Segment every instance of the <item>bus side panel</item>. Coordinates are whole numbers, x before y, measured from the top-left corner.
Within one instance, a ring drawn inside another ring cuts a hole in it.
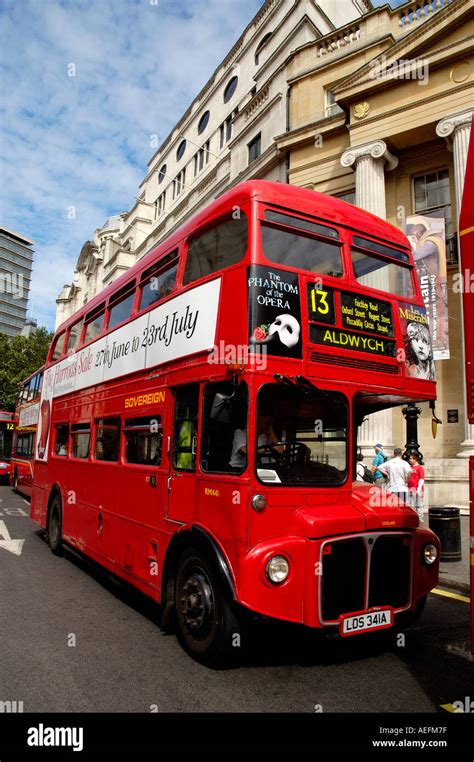
[[[35,478],[32,490],[30,512],[31,518],[41,526],[41,527],[46,528],[46,521],[47,507],[49,495],[49,491],[46,484],[43,483],[43,476],[46,475],[46,468],[44,464],[35,462]]]
[[[128,574],[143,581],[147,585],[156,588],[158,584],[158,554],[159,550],[158,527],[164,513],[166,502],[167,474],[163,467],[149,467],[123,464],[115,467],[114,482],[111,486],[115,526],[111,528],[114,562]]]
[[[230,482],[229,478],[213,478],[210,474],[208,478],[200,478],[197,487],[195,522],[204,528],[208,527],[212,528],[211,534],[215,537],[228,556],[232,568],[237,569],[239,556],[245,551],[247,540],[248,510],[249,493],[247,484],[236,481]]]

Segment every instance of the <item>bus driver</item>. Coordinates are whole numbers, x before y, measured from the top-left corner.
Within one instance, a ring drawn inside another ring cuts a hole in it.
[[[247,464],[247,428],[235,430],[233,440],[231,457],[229,462],[232,467],[240,470],[245,468]],[[257,452],[262,453],[273,443],[279,442],[273,428],[271,416],[260,416],[258,420],[258,429]],[[278,452],[282,453],[284,449],[282,444],[273,448]],[[269,454],[264,460],[270,462]]]

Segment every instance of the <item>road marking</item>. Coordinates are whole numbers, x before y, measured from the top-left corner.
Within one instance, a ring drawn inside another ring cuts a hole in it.
[[[431,592],[437,595],[443,596],[459,600],[466,603],[470,603],[470,598],[459,594],[453,593],[435,588]]]
[[[0,542],[0,548],[4,548],[15,555],[20,556],[22,552],[23,546],[25,541],[24,539],[16,540],[11,540],[9,532],[4,522],[0,520],[0,536],[4,537]]]

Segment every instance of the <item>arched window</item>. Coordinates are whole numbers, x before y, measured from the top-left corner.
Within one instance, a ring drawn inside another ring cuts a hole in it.
[[[255,53],[255,64],[258,65],[259,63],[259,56],[261,52],[268,42],[271,37],[273,33],[272,31],[264,35],[264,36],[260,41],[257,46]]]
[[[238,82],[238,78],[239,77],[235,76],[230,79],[225,88],[223,98],[225,104],[231,99],[235,92],[237,87]]]
[[[202,134],[206,128],[209,122],[210,116],[210,111],[208,110],[203,113],[203,114],[200,119],[198,125],[198,134]]]
[[[178,161],[183,157],[186,147],[186,141],[184,138],[179,145],[176,153],[176,157]]]
[[[167,173],[167,166],[165,163],[161,168],[158,175],[158,182],[160,185],[165,178]]]

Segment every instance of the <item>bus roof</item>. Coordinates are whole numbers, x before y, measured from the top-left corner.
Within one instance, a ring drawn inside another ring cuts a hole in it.
[[[127,284],[129,280],[148,268],[163,254],[167,253],[198,228],[212,224],[226,211],[244,204],[251,199],[283,207],[289,211],[300,212],[340,226],[363,232],[379,239],[385,244],[389,238],[390,242],[405,249],[409,248],[405,235],[397,228],[381,218],[342,200],[311,190],[283,183],[254,179],[234,186],[191,218],[170,236],[161,241],[116,280],[109,284],[93,298],[59,325],[55,332],[55,336],[86,313],[91,312],[103,302],[109,295]]]

